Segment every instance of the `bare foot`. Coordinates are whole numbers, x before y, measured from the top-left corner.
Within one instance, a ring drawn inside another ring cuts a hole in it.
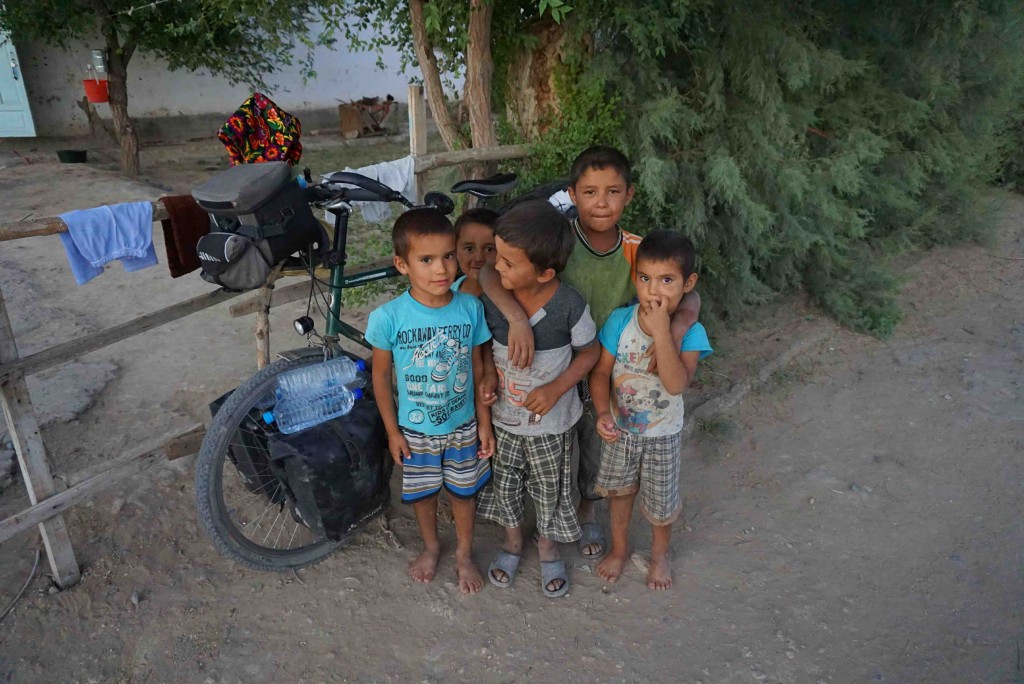
[[[613,549],[604,559],[600,561],[597,567],[597,573],[601,578],[610,583],[615,583],[621,575],[626,558],[626,553],[618,553]]]
[[[408,571],[409,576],[417,582],[427,584],[434,578],[439,558],[440,548],[433,548],[425,547],[416,559],[409,564]]]
[[[670,565],[667,556],[651,557],[647,578],[647,585],[650,590],[665,590],[671,588],[673,584],[672,573]]]
[[[456,556],[456,569],[459,580],[459,587],[462,594],[473,594],[479,592],[483,587],[483,578],[478,568],[471,558],[460,559]]]

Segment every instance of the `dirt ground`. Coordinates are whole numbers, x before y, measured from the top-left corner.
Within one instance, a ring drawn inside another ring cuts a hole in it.
[[[605,585],[572,546],[563,548],[574,583],[569,597],[554,602],[541,596],[537,552],[528,552],[514,587],[461,596],[447,555],[432,585],[416,585],[404,574],[418,539],[412,512],[396,503],[386,515],[394,538],[373,523],[349,548],[294,576],[252,572],[219,557],[196,524],[190,459],[139,475],[65,515],[84,575],[78,587],[52,591],[45,561],[23,597],[0,625],[0,682],[672,681],[676,682],[1023,682],[1021,660],[1024,529],[1020,522],[1024,483],[1024,197],[996,194],[999,235],[993,245],[936,250],[900,260],[906,320],[892,340],[880,341],[841,330],[798,297],[783,298],[730,324],[709,324],[716,353],[703,369],[688,409],[744,378],[799,340],[823,331],[826,337],[728,414],[702,423],[684,451],[685,525],[679,524],[673,541],[675,589],[650,593],[633,565],[617,585]],[[254,370],[253,320],[229,318],[223,305],[91,354],[30,382],[55,472],[70,473],[206,416],[206,404]],[[162,266],[127,275],[117,264],[88,286],[75,287],[57,237],[45,237],[0,244],[0,277],[22,355],[98,330],[211,289],[195,275],[171,281]],[[0,222],[182,191],[204,168],[179,147],[152,152],[148,182],[129,181],[97,165],[17,164],[0,170]],[[28,577],[39,538],[31,531],[0,545],[0,611]],[[306,308],[304,302],[273,309],[273,350],[302,346],[288,324]],[[486,565],[501,542],[499,527],[478,528],[476,559]],[[0,494],[0,518],[28,505],[17,479]],[[638,551],[647,549],[651,537],[637,515],[634,532]],[[454,529],[442,523],[443,540],[453,549]]]

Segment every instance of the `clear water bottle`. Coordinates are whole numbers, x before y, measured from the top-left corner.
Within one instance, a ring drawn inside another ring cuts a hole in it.
[[[364,386],[366,365],[363,360],[353,360],[345,355],[325,362],[308,365],[282,373],[278,378],[276,395],[279,400],[319,395],[332,388],[347,385],[352,389]]]
[[[346,414],[350,412],[356,400],[363,397],[362,389],[351,389],[345,385],[339,385],[315,396],[288,398],[280,400],[272,410],[264,413],[264,421],[268,424],[276,424],[279,431],[285,434],[292,434]]]

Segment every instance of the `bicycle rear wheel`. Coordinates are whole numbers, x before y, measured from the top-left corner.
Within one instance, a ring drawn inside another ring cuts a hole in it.
[[[279,477],[269,457],[266,435],[275,430],[263,421],[262,414],[276,404],[274,392],[280,373],[324,360],[321,352],[316,353],[294,359],[281,359],[269,365],[248,379],[227,398],[210,423],[196,465],[196,502],[200,521],[219,551],[232,560],[253,569],[282,572],[312,565],[329,555],[345,543],[316,536],[302,521],[291,501],[286,482]]]

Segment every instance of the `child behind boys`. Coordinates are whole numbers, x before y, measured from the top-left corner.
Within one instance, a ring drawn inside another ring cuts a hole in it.
[[[494,229],[498,216],[497,212],[486,208],[474,208],[466,211],[456,220],[455,227],[457,242],[457,260],[463,275],[456,280],[452,286],[453,291],[460,291],[478,297],[483,294],[478,279],[480,270],[485,263],[494,264],[496,256],[494,234]]]
[[[671,526],[682,510],[679,485],[684,404],[681,396],[694,377],[698,360],[712,353],[704,327],[696,322],[678,345],[670,330],[670,315],[696,283],[694,247],[688,238],[674,231],[655,231],[644,238],[637,251],[635,283],[639,304],[614,310],[600,331],[601,356],[590,377],[590,389],[598,415],[596,429],[604,443],[595,490],[610,499],[612,542],[610,551],[597,567],[599,577],[614,583],[621,574],[628,552],[628,529],[634,501],[639,491],[642,512],[654,529],[647,587],[659,590],[673,586],[668,556]],[[651,348],[657,359],[657,373],[649,372],[647,357]]]
[[[572,456],[576,442],[573,429],[583,409],[575,387],[596,363],[599,352],[595,339],[596,329],[582,296],[557,278],[573,248],[573,239],[565,217],[543,200],[518,205],[500,218],[496,226],[497,270],[502,283],[529,318],[538,349],[529,368],[519,369],[507,362],[508,321],[485,295],[483,299],[487,321],[494,334],[492,356],[485,355],[485,363],[494,363],[499,381],[498,399],[491,410],[497,447],[492,462],[493,497],[482,497],[479,514],[506,527],[506,541],[489,569],[489,580],[502,589],[511,585],[522,555],[524,493],[528,493],[535,504],[543,593],[552,598],[563,596],[569,589],[567,568],[560,558],[558,543],[578,541],[580,534],[573,493]]]
[[[571,223],[576,245],[559,279],[577,290],[589,305],[596,325],[600,328],[614,309],[625,305],[636,295],[633,281],[636,251],[641,238],[621,229],[618,223],[634,192],[629,161],[620,150],[605,146],[594,146],[580,153],[571,165],[568,192],[578,211],[578,219]],[[596,520],[596,503],[602,498],[594,489],[599,467],[602,442],[595,429],[596,413],[583,388],[585,406],[577,431],[579,442],[577,485],[580,498],[579,517],[582,527],[579,549],[582,556],[592,560],[602,557],[606,550],[605,534]],[[485,291],[511,323],[509,338],[509,355],[514,365],[521,367],[530,363],[534,344],[530,328],[520,307],[498,287],[486,268],[482,270],[481,283]],[[688,294],[672,315],[673,338],[680,342],[688,328],[696,321],[700,306],[699,296],[694,292]],[[489,398],[492,379],[488,379],[482,387],[482,393]],[[651,357],[649,370],[656,368],[656,358]]]
[[[408,566],[411,578],[425,584],[434,578],[440,552],[436,518],[438,495],[442,486],[450,493],[457,537],[456,568],[462,593],[475,593],[483,587],[483,577],[471,558],[476,493],[490,478],[489,460],[494,440],[489,419],[477,423],[474,388],[481,371],[481,345],[491,338],[479,299],[450,289],[456,275],[455,230],[445,215],[435,209],[408,210],[397,219],[392,232],[395,267],[409,279],[409,291],[370,313],[365,339],[373,346],[372,371],[374,393],[387,431],[391,456],[402,468],[402,501],[413,506],[424,544],[423,552]],[[393,365],[397,376],[398,403],[396,412],[391,380]]]

